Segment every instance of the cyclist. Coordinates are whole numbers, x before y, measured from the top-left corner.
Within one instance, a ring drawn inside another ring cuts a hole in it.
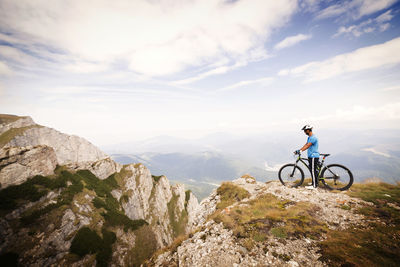
[[[318,140],[316,136],[314,135],[312,131],[313,127],[309,125],[305,125],[302,129],[306,135],[308,135],[307,141],[305,145],[301,148],[300,149],[295,151],[296,154],[298,154],[302,151],[308,150],[307,152],[308,156],[309,166],[312,178],[312,183],[308,186],[305,187],[308,189],[316,189],[318,186],[318,174],[317,167],[319,163],[319,157],[320,155],[318,151]]]

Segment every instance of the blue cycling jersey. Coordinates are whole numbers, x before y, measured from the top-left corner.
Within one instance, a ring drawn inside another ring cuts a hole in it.
[[[318,141],[317,137],[313,134],[313,135],[308,137],[307,142],[312,144],[308,149],[307,153],[309,158],[319,158],[320,155],[318,151]]]

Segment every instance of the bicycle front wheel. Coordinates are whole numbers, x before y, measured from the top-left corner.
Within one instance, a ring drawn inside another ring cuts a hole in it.
[[[290,187],[295,187],[299,186],[303,183],[304,179],[304,173],[301,168],[294,164],[287,164],[283,166],[282,166],[278,173],[279,179],[283,185]]]
[[[332,164],[328,165],[322,170],[321,175],[322,183],[328,188],[332,190],[338,190],[343,191],[349,189],[353,183],[353,176],[350,170],[346,167],[342,165],[336,164]]]

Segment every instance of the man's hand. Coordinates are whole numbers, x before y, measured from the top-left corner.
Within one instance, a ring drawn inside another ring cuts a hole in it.
[[[297,150],[293,153],[295,154],[299,154],[299,156],[301,151],[299,150]]]

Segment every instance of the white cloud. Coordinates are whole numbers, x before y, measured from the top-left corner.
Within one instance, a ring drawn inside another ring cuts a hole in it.
[[[396,102],[378,106],[368,106],[356,105],[349,109],[337,109],[335,112],[327,114],[314,116],[303,118],[295,118],[290,122],[297,123],[301,122],[315,124],[325,122],[335,123],[338,122],[364,122],[373,123],[379,121],[395,121],[400,119],[400,102]]]
[[[389,7],[398,0],[349,0],[347,1],[341,1],[326,8],[320,11],[316,18],[319,19],[323,19],[331,17],[335,17],[343,15],[347,17],[346,18],[354,20],[358,19],[366,15],[369,15]]]
[[[392,14],[392,10],[388,10],[377,17],[376,18],[375,20],[379,23],[381,23],[389,21],[395,16],[393,15]]]
[[[290,75],[303,77],[307,83],[308,82],[322,80],[326,79],[346,73],[365,70],[385,66],[392,66],[400,63],[400,53],[398,53],[400,45],[400,38],[396,38],[384,43],[358,49],[352,52],[336,56],[323,61],[315,61],[290,69],[285,69],[278,72],[279,75]]]
[[[4,62],[0,61],[0,76],[8,76],[13,74],[13,72],[9,66]]]
[[[360,17],[366,15],[372,14],[376,12],[384,9],[391,6],[393,4],[398,0],[363,0],[361,6],[360,4],[359,13]]]
[[[277,44],[276,44],[274,48],[278,50],[292,46],[302,41],[307,40],[311,38],[311,35],[299,34],[298,34],[294,36],[287,37],[283,40]]]
[[[75,62],[77,63],[68,64],[63,67],[68,71],[79,73],[84,73],[101,72],[106,71],[108,68],[108,66],[99,62],[98,63],[84,62]]]
[[[390,23],[386,23],[391,20],[394,16],[391,14],[392,10],[388,10],[388,11],[378,16],[374,19],[369,19],[358,24],[349,26],[348,27],[344,26],[339,27],[338,31],[332,36],[335,37],[339,36],[343,34],[350,34],[356,37],[358,37],[365,33],[370,33],[376,30],[378,30],[382,32],[386,30],[390,27]]]
[[[383,88],[378,91],[381,91],[387,92],[389,91],[393,91],[400,90],[400,85],[396,85],[398,86],[392,86]]]
[[[247,80],[241,81],[237,83],[221,88],[215,91],[218,92],[227,91],[235,89],[240,87],[252,85],[257,84],[266,85],[270,84],[273,80],[273,78],[271,77],[264,77],[266,78],[262,78],[253,80]]]
[[[252,51],[246,55],[242,58],[237,60],[233,65],[227,65],[227,60],[220,61],[225,63],[211,69],[189,78],[172,82],[173,85],[179,85],[188,84],[205,78],[211,76],[226,73],[235,69],[246,66],[249,63],[263,60],[269,57],[264,49],[258,49]]]
[[[61,50],[85,61],[102,61],[108,63],[118,60],[125,61],[131,70],[151,76],[173,74],[191,66],[202,67],[210,65],[224,57],[229,57],[229,66],[256,50],[263,49],[263,44],[273,30],[285,24],[297,8],[297,0],[267,1],[259,0],[228,2],[208,0],[179,1],[171,3],[171,1],[138,1],[116,0],[111,2],[106,0],[92,1],[55,1],[5,0],[1,2],[0,17],[0,24],[7,26],[8,30],[20,35],[26,35],[41,44],[45,44]]]

